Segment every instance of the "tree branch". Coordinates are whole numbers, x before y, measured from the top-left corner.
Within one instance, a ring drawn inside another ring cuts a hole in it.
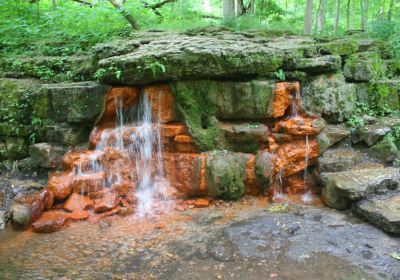
[[[88,6],[92,8],[93,7],[92,3],[87,2],[82,0],[71,0],[73,1],[84,5]]]
[[[173,3],[177,1],[178,0],[163,0],[165,1],[161,1],[161,2],[150,5],[148,7],[154,10],[158,9],[159,8],[160,8],[166,4],[171,3]]]
[[[118,9],[122,16],[129,22],[133,29],[137,30],[138,28],[136,20],[126,11],[125,11],[121,5],[114,0],[108,0],[114,7]]]

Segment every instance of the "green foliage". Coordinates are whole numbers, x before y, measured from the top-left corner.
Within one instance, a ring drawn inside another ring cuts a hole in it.
[[[373,23],[371,29],[370,28],[370,33],[373,37],[381,40],[385,42],[389,42],[391,45],[393,49],[395,55],[399,60],[400,58],[400,23],[398,22],[391,21],[385,20],[381,20],[383,21],[378,21]]]
[[[156,61],[156,62],[151,63],[149,66],[152,72],[154,78],[159,73],[164,73],[166,72],[166,68],[165,65],[160,62]]]
[[[121,80],[122,76],[122,70],[118,68],[115,64],[112,64],[111,66],[105,69],[104,68],[100,68],[93,74],[93,78],[97,80],[101,80],[105,75],[109,74],[113,75],[119,80]]]
[[[277,78],[281,81],[285,81],[286,79],[286,77],[284,71],[281,69],[280,69],[274,73]]]

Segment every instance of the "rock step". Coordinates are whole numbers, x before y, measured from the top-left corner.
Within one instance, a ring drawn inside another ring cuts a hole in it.
[[[400,192],[395,191],[384,194],[372,196],[353,204],[352,208],[356,215],[363,219],[380,228],[390,233],[395,234],[400,234]]]
[[[325,173],[321,173],[321,182],[323,186],[322,193],[322,198],[325,204],[332,208],[341,209],[346,209],[350,207],[352,202],[365,198],[375,193],[384,193],[391,189],[397,189],[400,178],[400,173],[398,168],[388,167],[382,167],[376,166],[354,169],[348,171]]]

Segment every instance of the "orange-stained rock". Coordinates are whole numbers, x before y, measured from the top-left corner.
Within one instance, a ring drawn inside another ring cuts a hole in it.
[[[318,134],[318,130],[312,124],[315,119],[316,118],[308,117],[291,117],[293,118],[288,118],[280,121],[276,123],[273,132],[282,133],[286,133],[292,135],[316,135]]]
[[[185,125],[178,123],[171,123],[167,124],[161,124],[160,127],[160,132],[162,137],[174,137],[178,135],[187,133],[187,129],[185,126]]]
[[[174,101],[171,89],[170,89],[169,85],[165,84],[159,85],[153,85],[144,87],[143,91],[148,97],[151,103],[151,105],[154,115],[158,117],[161,123],[165,123],[170,122],[175,120],[175,116],[173,108],[173,103]]]
[[[78,175],[73,177],[73,192],[78,193],[85,193],[96,192],[101,190],[104,188],[105,180],[105,173],[103,172],[99,172],[97,173],[86,175]]]
[[[107,94],[105,99],[105,103],[103,111],[99,121],[95,124],[100,127],[109,126],[115,121],[116,115],[116,106],[117,102],[121,103],[123,108],[129,107],[135,104],[139,101],[140,93],[140,89],[135,87],[113,87]]]
[[[273,110],[272,115],[275,119],[276,118],[284,116],[286,111],[292,105],[293,99],[294,94],[299,90],[299,83],[297,82],[291,83],[284,82],[280,83],[277,83],[274,90]]]
[[[46,210],[50,209],[53,205],[54,201],[54,197],[53,193],[49,190],[45,189],[35,196],[35,198],[32,203],[31,207],[32,211],[32,216],[31,220],[34,221],[38,219],[42,214],[44,210]]]
[[[274,166],[275,173],[278,173],[282,168],[282,175],[286,177],[299,172],[305,169],[306,147],[306,139],[302,140],[296,140],[286,143],[279,145],[275,150],[270,152],[275,152],[275,157],[276,155]],[[308,157],[309,159],[308,166],[314,165],[319,153],[318,143],[316,139],[310,137],[308,142],[309,144],[308,150],[309,149]]]
[[[195,153],[197,150],[196,146],[193,139],[190,135],[182,134],[180,135],[175,136],[174,141],[173,147],[172,151],[186,153]]]
[[[72,193],[69,197],[63,206],[63,209],[69,212],[72,212],[86,210],[92,206],[93,202],[89,197],[85,196],[76,193]]]
[[[129,192],[133,192],[135,188],[135,182],[126,180],[124,180],[120,182],[112,185],[112,188],[116,193],[125,195],[129,193]]]
[[[116,207],[119,203],[119,198],[117,194],[112,192],[107,192],[102,198],[94,200],[94,209],[96,213],[102,213],[110,210]]]
[[[64,155],[62,165],[64,170],[66,171],[75,170],[78,166],[82,172],[88,171],[90,163],[92,163],[98,161],[103,161],[105,156],[104,152],[100,151],[84,150],[71,150],[71,151]]]
[[[256,159],[256,155],[250,154],[246,166],[246,177],[245,181],[246,193],[256,195],[259,191],[259,186],[257,183],[255,172]]]
[[[68,216],[73,220],[76,221],[80,220],[84,220],[88,218],[89,216],[89,212],[87,211],[76,211],[72,213]]]
[[[185,196],[204,195],[208,193],[205,180],[205,164],[206,156],[202,154],[182,153],[169,153],[165,152],[167,153],[163,153],[163,163],[166,177],[176,189],[180,192]]]
[[[53,173],[51,174],[48,182],[47,189],[51,191],[53,194],[55,199],[61,200],[67,197],[72,191],[72,177],[71,173],[70,173],[64,172],[66,173]]]
[[[192,200],[188,200],[187,203],[189,205],[193,205],[198,208],[204,208],[209,206],[210,204],[210,203],[209,199],[205,198],[199,198]]]
[[[48,233],[60,230],[67,222],[70,217],[70,215],[62,211],[58,210],[49,210],[51,211],[44,212],[44,214],[36,221],[32,224],[32,227],[33,231],[41,233]]]

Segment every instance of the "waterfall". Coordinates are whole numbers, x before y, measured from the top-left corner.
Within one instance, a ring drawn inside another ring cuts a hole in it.
[[[306,187],[306,191],[301,197],[303,202],[308,204],[311,203],[312,199],[312,196],[307,182],[308,172],[309,159],[310,149],[308,133],[305,138],[305,159],[304,178],[304,183]]]
[[[156,202],[166,198],[167,194],[168,182],[164,177],[162,158],[161,125],[159,116],[153,114],[151,103],[147,95],[142,92],[138,103],[125,109],[121,96],[114,99],[116,111],[115,128],[108,128],[103,130],[101,134],[100,141],[95,148],[95,153],[90,155],[90,158],[82,161],[76,168],[74,174],[74,178],[82,178],[82,176],[92,177],[91,182],[96,174],[105,174],[104,180],[100,182],[102,186],[111,190],[116,187],[123,186],[130,186],[136,198],[136,210],[135,215],[138,217],[144,217],[160,211],[159,207],[166,206]],[[161,98],[157,99],[161,102]],[[96,180],[95,184],[99,184]]]
[[[292,107],[291,117],[293,117],[295,118],[299,116],[300,100],[300,90],[297,88],[294,95],[293,94],[293,99],[291,109]]]

